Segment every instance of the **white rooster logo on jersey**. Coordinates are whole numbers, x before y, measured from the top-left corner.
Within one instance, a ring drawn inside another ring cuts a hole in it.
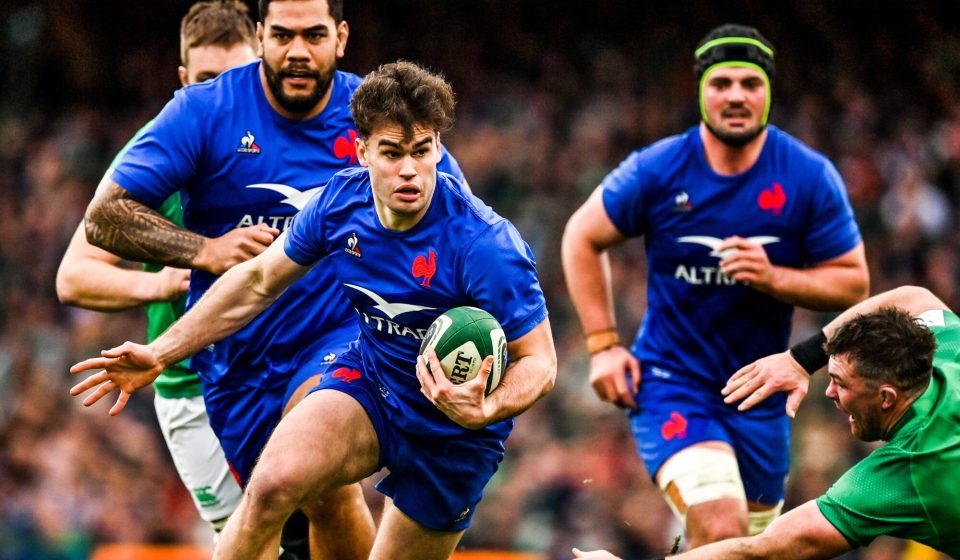
[[[710,236],[692,235],[694,236],[684,236],[677,239],[679,242],[700,244],[711,249],[710,255],[723,259],[737,251],[737,249],[733,248],[722,251],[718,251],[719,246],[723,243],[723,239]],[[747,241],[761,245],[779,242],[781,238],[773,236],[756,236],[746,238]]]
[[[262,183],[258,184],[247,185],[247,188],[265,189],[274,191],[286,197],[280,203],[288,204],[296,208],[298,211],[303,209],[312,197],[324,187],[315,187],[302,191],[288,185],[272,183]]]

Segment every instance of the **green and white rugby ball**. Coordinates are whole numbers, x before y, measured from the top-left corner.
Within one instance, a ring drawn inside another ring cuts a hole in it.
[[[453,384],[459,384],[473,379],[478,374],[484,357],[492,355],[494,359],[491,374],[488,379],[485,393],[490,394],[499,384],[506,366],[507,358],[506,339],[502,328],[498,321],[489,313],[476,307],[464,306],[451,309],[439,316],[430,326],[423,340],[420,350],[421,355],[431,348],[435,350],[445,375]]]

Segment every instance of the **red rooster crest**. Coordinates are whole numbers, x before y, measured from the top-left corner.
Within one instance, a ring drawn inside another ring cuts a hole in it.
[[[687,433],[687,421],[685,417],[679,413],[674,411],[670,416],[670,420],[664,422],[661,428],[661,434],[664,440],[670,440],[676,437],[682,439],[686,437]]]
[[[358,161],[355,142],[358,135],[354,130],[348,130],[348,137],[342,136],[339,137],[335,140],[333,148],[334,154],[336,158],[341,159],[349,157],[349,164],[356,164]]]
[[[774,183],[772,188],[762,191],[758,198],[758,204],[761,209],[765,211],[771,211],[776,216],[780,216],[787,199],[784,191],[780,183]]]
[[[429,250],[427,258],[419,254],[414,260],[412,267],[412,273],[415,278],[424,277],[420,285],[424,287],[430,287],[430,281],[436,271],[436,255],[433,250]]]

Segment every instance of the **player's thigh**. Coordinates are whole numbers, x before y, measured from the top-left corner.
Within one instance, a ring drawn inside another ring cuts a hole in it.
[[[451,436],[430,436],[411,434],[394,430],[390,444],[386,448],[384,462],[391,472],[377,484],[377,489],[390,498],[398,509],[421,526],[440,532],[459,532],[469,527],[486,485],[496,472],[504,456],[503,435],[489,430],[479,430]]]
[[[707,442],[723,442],[733,447],[728,428],[718,409],[722,402],[720,395],[698,388],[694,384],[660,379],[645,374],[637,400],[638,408],[628,413],[639,453],[651,477],[656,476],[668,459],[688,448]]]
[[[360,481],[377,470],[379,458],[379,446],[377,434],[364,407],[352,395],[336,390],[324,389],[310,393],[280,422],[270,438],[254,471],[251,485],[262,484],[293,485],[305,497],[319,497],[333,488]]]
[[[463,530],[448,532],[431,530],[421,525],[406,515],[388,498],[385,503],[383,515],[371,555],[369,560],[446,560],[452,555],[463,534]]]
[[[298,383],[296,387],[292,390],[284,405],[283,416],[287,416],[294,406],[301,402],[318,383],[321,377],[319,373],[316,373],[307,377]]]
[[[154,402],[161,430],[179,476],[191,494],[198,511],[203,519],[211,522],[223,519],[230,515],[239,503],[242,492],[229,468],[223,451],[209,423],[202,397],[166,398],[157,395]]]

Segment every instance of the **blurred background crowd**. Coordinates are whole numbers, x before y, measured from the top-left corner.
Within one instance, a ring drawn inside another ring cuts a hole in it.
[[[381,63],[405,57],[446,73],[459,95],[457,126],[444,140],[460,162],[475,192],[516,224],[536,252],[561,362],[556,390],[519,419],[504,461],[461,544],[465,547],[539,551],[551,558],[569,558],[570,547],[611,549],[629,559],[662,555],[680,532],[644,470],[622,412],[596,400],[587,382],[586,352],[560,271],[559,241],[565,220],[609,171],[631,151],[697,123],[691,55],[696,42],[712,27],[730,20],[756,26],[778,49],[772,122],[830,156],[843,176],[865,238],[874,293],[905,283],[924,284],[955,309],[960,309],[957,219],[960,202],[960,13],[952,2],[782,1],[693,0],[663,3],[602,0],[569,4],[534,0],[360,2],[345,1],[352,36],[341,68],[363,74]],[[102,173],[117,150],[163,106],[177,86],[178,24],[191,0],[156,2],[121,0],[4,0],[0,9],[0,379],[0,559],[82,559],[101,543],[132,541],[164,543],[206,542],[208,537],[172,467],[155,422],[150,390],[138,393],[122,415],[109,419],[105,403],[88,410],[67,395],[70,363],[128,339],[142,340],[145,324],[141,311],[105,314],[61,307],[53,290],[57,265]],[[872,449],[850,436],[846,420],[822,394],[824,379],[816,380],[795,424],[787,508],[819,495],[842,471]],[[632,335],[646,306],[642,242],[632,242],[613,254],[621,335]],[[847,558],[902,558],[902,542],[883,540]],[[831,316],[798,311],[793,337],[801,339]]]

